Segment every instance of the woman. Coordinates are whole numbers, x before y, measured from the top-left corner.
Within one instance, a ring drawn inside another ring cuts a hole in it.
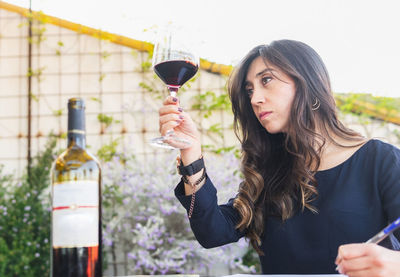
[[[225,205],[217,205],[216,190],[207,175],[202,161],[199,135],[189,115],[180,109],[178,98],[167,97],[160,111],[160,131],[163,135],[173,128],[177,136],[191,140],[190,148],[181,150],[179,171],[182,176],[182,181],[175,190],[176,196],[188,211],[191,227],[198,241],[205,247],[214,247],[236,241],[244,235],[259,254],[263,274],[306,273],[343,273],[349,276],[400,276],[400,252],[394,251],[398,245],[399,231],[381,244],[386,247],[363,243],[400,215],[400,150],[379,140],[368,140],[342,125],[338,118],[327,71],[320,57],[311,47],[298,41],[282,40],[256,47],[244,58],[229,80],[229,92],[233,110],[235,131],[242,145],[242,172],[245,180],[240,184],[237,196]]]

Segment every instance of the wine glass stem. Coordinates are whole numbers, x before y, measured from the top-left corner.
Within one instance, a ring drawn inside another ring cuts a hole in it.
[[[170,96],[175,97],[177,96],[177,94],[179,87],[175,86],[168,86],[168,89],[170,93]]]

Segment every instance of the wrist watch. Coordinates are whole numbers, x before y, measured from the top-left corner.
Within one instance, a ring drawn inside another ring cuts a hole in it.
[[[190,176],[195,174],[205,167],[203,157],[202,155],[199,159],[190,164],[186,166],[184,166],[180,158],[178,156],[178,167],[177,165],[178,173],[181,175],[186,176]]]

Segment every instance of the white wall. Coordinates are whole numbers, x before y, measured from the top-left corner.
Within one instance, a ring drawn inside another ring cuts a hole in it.
[[[150,138],[158,136],[158,109],[161,104],[161,99],[168,95],[165,87],[151,70],[142,71],[142,63],[149,61],[147,52],[143,52],[52,25],[35,22],[33,28],[35,34],[32,45],[32,70],[34,74],[32,78],[32,155],[42,149],[50,132],[57,134],[67,133],[67,104],[68,98],[79,96],[86,100],[86,113],[87,141],[92,152],[96,153],[97,149],[112,139],[121,138],[121,146],[135,143],[136,155],[143,156],[161,151],[146,144]],[[27,19],[17,14],[4,10],[0,10],[0,164],[4,164],[6,172],[14,172],[17,177],[21,176],[26,165],[27,152],[28,104],[28,30]],[[204,130],[203,143],[221,146],[229,146],[238,142],[229,129],[231,118],[230,114],[216,113],[209,119],[205,119],[193,111],[193,118],[201,123],[199,129]],[[211,90],[217,93],[223,93],[226,77],[204,71],[200,71],[189,89],[179,94],[183,108],[190,110],[195,95]],[[216,122],[221,122],[225,128],[226,138],[207,134],[207,128]],[[119,122],[106,129],[97,118],[100,113],[111,116]],[[156,93],[150,94],[139,85],[142,81],[156,89]],[[66,139],[59,139],[58,144],[59,149],[65,147]],[[38,30],[44,30],[39,44]]]

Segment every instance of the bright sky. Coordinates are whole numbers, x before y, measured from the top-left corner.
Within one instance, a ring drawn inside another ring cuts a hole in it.
[[[154,37],[154,31],[172,20],[190,32],[187,39],[195,45],[199,56],[220,63],[235,64],[254,46],[271,42],[272,40],[285,38],[303,41],[315,49],[322,57],[330,73],[333,90],[337,92],[362,92],[383,96],[400,97],[400,1],[394,0],[244,0],[105,0],[32,0],[32,9],[42,11],[47,14],[114,33],[125,35],[136,39],[152,41]],[[25,7],[29,7],[29,0],[5,0],[10,3]]]

